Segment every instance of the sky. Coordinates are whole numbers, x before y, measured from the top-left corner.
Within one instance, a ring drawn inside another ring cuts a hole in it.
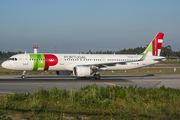
[[[179,37],[180,31],[180,0],[115,0],[39,0],[0,0],[0,51],[26,51],[29,53],[33,53],[32,44],[38,44],[39,46],[38,53],[54,53],[56,48],[57,53],[75,53],[93,51],[115,51],[125,49],[140,47],[144,47],[149,44],[158,32],[162,32],[166,34],[164,36],[163,47],[170,45],[174,51],[180,51],[180,41]]]

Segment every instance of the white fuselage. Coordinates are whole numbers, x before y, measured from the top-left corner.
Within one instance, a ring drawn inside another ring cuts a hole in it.
[[[2,67],[7,68],[5,69],[24,71],[31,71],[35,70],[42,71],[72,71],[75,66],[83,65],[87,65],[92,66],[95,64],[103,64],[104,62],[104,65],[98,68],[98,71],[105,70],[129,70],[143,67],[158,63],[162,61],[157,61],[153,59],[161,59],[165,57],[155,56],[148,56],[142,61],[137,61],[144,55],[121,55],[115,54],[117,55],[101,54],[19,54],[11,57],[12,58],[8,60],[4,62],[3,61]],[[106,65],[106,63],[118,63],[116,64],[110,65]],[[55,56],[57,58],[55,58],[51,56]],[[46,56],[50,55],[49,56],[49,57]],[[132,61],[130,62],[127,61]]]

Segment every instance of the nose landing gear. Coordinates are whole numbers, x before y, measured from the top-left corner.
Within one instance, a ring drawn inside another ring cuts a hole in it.
[[[26,71],[23,71],[23,73],[21,77],[23,79],[27,78],[25,76]]]

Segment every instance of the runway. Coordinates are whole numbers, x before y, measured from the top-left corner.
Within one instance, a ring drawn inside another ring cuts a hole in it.
[[[117,76],[111,75],[105,76],[102,75],[100,80],[95,79],[91,76],[87,78],[76,78],[73,76],[64,76],[44,75],[28,75],[27,74],[26,79],[21,79],[21,75],[0,75],[0,93],[9,93],[20,92],[25,93],[34,91],[38,88],[41,87],[48,90],[55,86],[60,89],[73,90],[77,90],[81,88],[86,86],[95,84],[99,87],[104,86],[102,87],[111,86],[124,86],[128,87],[130,85],[145,88],[153,88],[162,86],[174,88],[180,88],[180,74],[162,75],[155,75],[151,74],[153,75],[115,75]]]

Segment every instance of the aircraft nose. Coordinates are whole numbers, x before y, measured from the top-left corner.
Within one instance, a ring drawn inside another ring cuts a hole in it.
[[[4,68],[7,68],[7,62],[4,62],[0,65]]]

